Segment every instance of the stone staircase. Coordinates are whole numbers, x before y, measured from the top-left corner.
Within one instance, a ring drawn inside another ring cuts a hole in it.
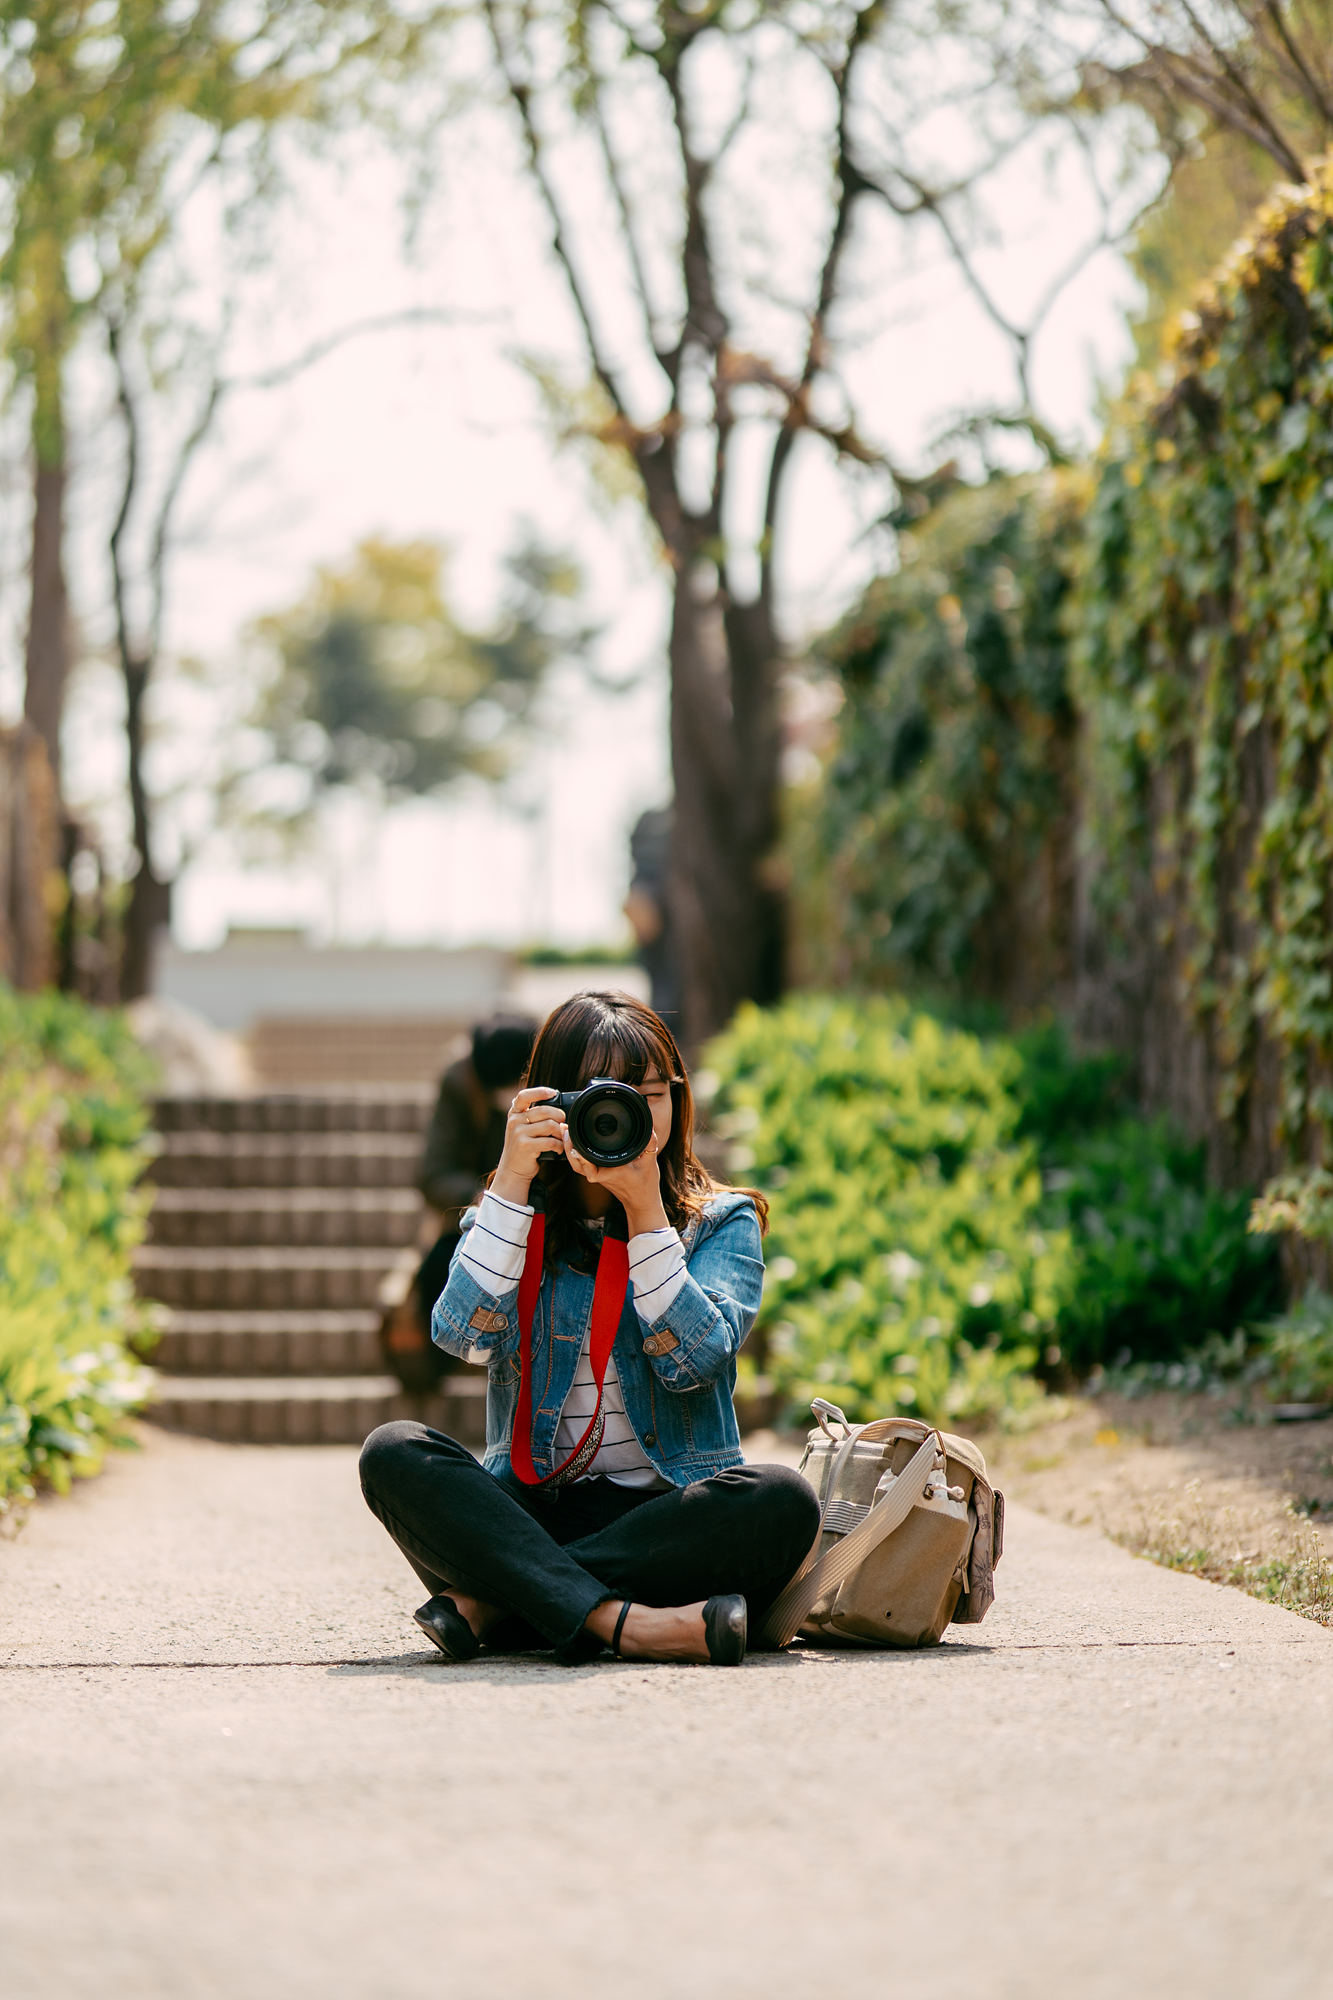
[[[157,1189],[147,1239],[136,1259],[138,1290],[164,1307],[165,1328],[152,1359],[159,1376],[150,1418],[172,1429],[220,1439],[272,1443],[359,1443],[376,1425],[396,1417],[419,1417],[471,1445],[484,1441],[485,1372],[460,1364],[431,1398],[408,1397],[383,1367],[376,1334],[383,1306],[402,1296],[417,1262],[423,1203],[412,1185],[435,1092],[429,1086],[378,1086],[280,1092],[239,1098],[171,1097],[158,1100],[154,1117],[162,1148],[151,1172]]]

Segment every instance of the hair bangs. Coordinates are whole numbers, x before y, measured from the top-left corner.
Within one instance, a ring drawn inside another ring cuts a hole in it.
[[[602,1024],[589,1039],[581,1067],[579,1082],[582,1086],[597,1077],[605,1077],[637,1087],[643,1084],[650,1071],[661,1068],[662,1056],[655,1039],[639,1020],[626,1014],[616,1014]],[[662,1079],[671,1080],[669,1074]]]
[[[671,1030],[645,1003],[621,991],[583,991],[555,1008],[538,1033],[528,1065],[526,1084],[564,1091],[582,1088],[599,1076],[641,1088],[652,1074],[670,1085],[673,1104],[672,1129],[658,1157],[663,1201],[671,1226],[683,1231],[721,1187],[693,1152],[694,1108],[688,1076]],[[546,1199],[546,1264],[552,1269],[571,1255],[580,1255],[573,1173],[566,1160],[557,1158],[538,1168]],[[759,1189],[739,1189],[752,1200],[763,1231],[767,1223],[767,1200]]]

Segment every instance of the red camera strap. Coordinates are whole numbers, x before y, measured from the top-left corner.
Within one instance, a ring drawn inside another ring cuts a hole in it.
[[[511,1445],[511,1468],[523,1483],[552,1490],[581,1477],[600,1449],[604,1427],[603,1392],[606,1372],[628,1290],[627,1219],[622,1205],[615,1200],[607,1214],[597,1268],[589,1338],[590,1359],[597,1395],[593,1416],[573,1453],[555,1470],[544,1478],[537,1473],[532,1459],[532,1327],[543,1275],[545,1218],[541,1189],[535,1184],[530,1193],[534,1208],[518,1295],[521,1377]]]

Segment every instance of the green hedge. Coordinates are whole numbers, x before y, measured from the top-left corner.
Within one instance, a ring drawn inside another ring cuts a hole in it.
[[[30,1498],[41,1482],[64,1492],[73,1476],[96,1471],[108,1445],[125,1437],[125,1418],[144,1400],[148,1378],[126,1345],[141,1324],[132,1291],[130,1257],[142,1231],[148,1197],[135,1186],[147,1157],[145,1096],[152,1074],[120,1018],[58,995],[19,996],[0,984],[0,1513]]]
[[[1247,1198],[1207,1187],[1201,1149],[1182,1144],[1164,1123],[1134,1117],[1125,1103],[1122,1067],[1114,1058],[1076,1059],[1056,1027],[988,1041],[892,998],[835,999],[801,994],[769,1012],[747,1007],[707,1054],[716,1082],[709,1122],[728,1141],[728,1173],[763,1188],[773,1205],[765,1296],[758,1325],[767,1373],[793,1413],[821,1394],[861,1419],[898,1410],[957,1425],[1020,1421],[1044,1393],[1033,1371],[1060,1377],[1109,1361],[1170,1359],[1275,1310],[1280,1298],[1273,1241],[1247,1233]]]
[[[1043,1173],[1042,1225],[1069,1233],[1074,1250],[1071,1280],[1056,1317],[1056,1341],[1063,1362],[1081,1375],[1098,1363],[1173,1362],[1215,1336],[1228,1336],[1280,1309],[1282,1290],[1275,1242],[1249,1231],[1249,1194],[1212,1187],[1205,1176],[1205,1147],[1183,1140],[1166,1119],[1134,1116],[1125,1098],[1124,1065],[1115,1058],[1075,1058],[1060,1028],[1051,1025],[1016,1038],[1023,1069],[1016,1086],[1024,1108],[1018,1130],[1036,1142]]]
[[[823,1394],[859,1419],[901,1410],[933,1420],[975,1424],[1040,1399],[1030,1372],[1072,1278],[1070,1238],[1040,1222],[1042,1189],[1033,1146],[1017,1139],[1019,1058],[1010,1046],[990,1046],[892,998],[846,1001],[799,995],[769,1013],[747,1006],[707,1056],[718,1081],[710,1122],[729,1140],[729,1173],[768,1190],[773,1208],[763,1312],[768,1374],[794,1406]]]

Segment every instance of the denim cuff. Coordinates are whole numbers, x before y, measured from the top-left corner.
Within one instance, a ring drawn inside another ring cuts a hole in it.
[[[669,1307],[652,1323],[645,1347],[655,1370],[668,1384],[677,1373],[700,1385],[716,1378],[731,1357],[731,1328],[717,1305],[687,1270],[685,1281]],[[662,1335],[669,1336],[671,1345],[664,1344]]]
[[[474,1349],[487,1354],[502,1345],[509,1336],[517,1331],[517,1290],[507,1299],[501,1300],[480,1286],[466,1266],[455,1260],[445,1289],[437,1300],[432,1314],[431,1337],[435,1343],[456,1354]]]

